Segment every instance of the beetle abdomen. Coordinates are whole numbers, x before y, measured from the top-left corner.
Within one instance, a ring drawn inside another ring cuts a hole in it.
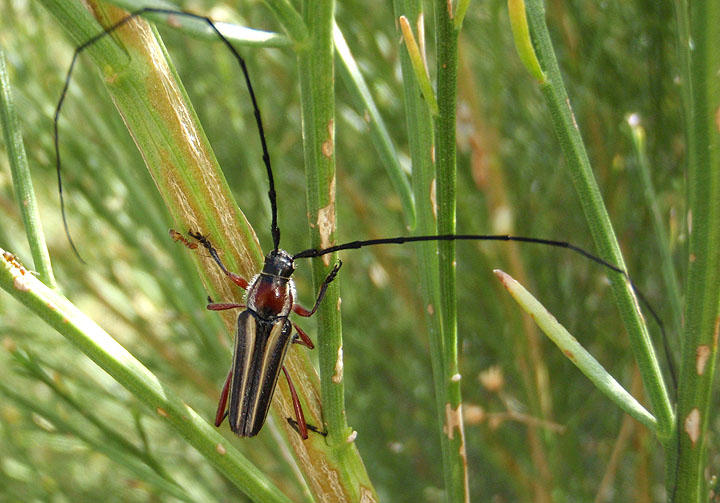
[[[250,309],[239,314],[232,372],[232,383],[230,388],[229,421],[232,432],[242,437],[250,437],[259,433],[267,415],[285,354],[292,340],[292,326],[287,318],[279,318],[270,321],[263,319]]]

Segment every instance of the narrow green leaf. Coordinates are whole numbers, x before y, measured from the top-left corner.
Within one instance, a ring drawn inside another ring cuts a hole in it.
[[[569,360],[604,394],[614,402],[623,410],[653,431],[657,430],[657,420],[607,372],[604,368],[556,319],[552,314],[519,283],[509,275],[500,270],[495,269],[494,273],[499,278],[503,285],[518,303],[533,319],[540,328],[558,347]]]
[[[424,56],[417,42],[413,31],[408,20],[405,16],[400,16],[399,23],[407,51],[419,85],[427,104],[434,115],[439,114],[437,99],[429,77],[429,73]]]
[[[540,84],[546,83],[546,76],[542,69],[535,53],[531,38],[525,10],[525,4],[524,0],[508,0],[508,7],[510,22],[516,49],[521,60],[527,69]]]

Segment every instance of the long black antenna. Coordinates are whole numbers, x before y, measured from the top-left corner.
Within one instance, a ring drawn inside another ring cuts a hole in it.
[[[252,103],[263,154],[262,156],[268,177],[269,187],[268,195],[270,201],[272,221],[271,228],[274,251],[279,248],[280,232],[277,222],[277,201],[273,174],[260,111],[245,61],[230,42],[218,29],[212,20],[208,17],[184,11],[149,7],[145,7],[132,12],[127,16],[89,39],[75,49],[73,56],[56,109],[54,119],[54,140],[58,181],[58,186],[63,222],[67,237],[76,256],[83,261],[71,237],[67,223],[61,177],[61,162],[59,146],[59,134],[58,125],[60,113],[67,94],[72,75],[77,59],[82,52],[102,38],[112,33],[132,20],[145,14],[162,14],[190,18],[205,22],[215,33],[231,52],[241,67]]]
[[[506,241],[532,243],[567,249],[579,254],[600,265],[622,275],[629,283],[635,293],[648,310],[660,329],[662,335],[663,349],[668,362],[669,370],[675,389],[677,389],[677,380],[669,346],[664,326],[660,317],[644,295],[632,280],[627,272],[619,267],[569,242],[522,236],[500,235],[450,234],[439,235],[405,236],[353,241],[325,248],[304,250],[293,255],[293,259],[318,257],[339,251],[351,249],[357,249],[372,246],[390,244],[401,244],[415,242],[450,241]]]

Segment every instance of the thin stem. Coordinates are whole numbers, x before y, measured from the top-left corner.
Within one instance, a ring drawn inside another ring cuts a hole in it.
[[[437,243],[429,242],[418,246],[419,279],[426,323],[428,329],[436,411],[442,456],[447,499],[453,494],[453,465],[459,451],[451,452],[449,435],[458,433],[454,424],[445,432],[449,419],[460,418],[460,409],[452,407],[447,392],[445,376],[449,375],[446,368],[444,327],[441,311],[442,306]],[[431,106],[422,94],[419,80],[409,54],[402,49],[400,53],[403,81],[405,111],[413,170],[412,182],[414,191],[418,224],[416,234],[429,235],[438,234],[438,229],[435,215],[436,205],[436,175],[434,161],[434,136]],[[399,24],[401,16],[407,18],[409,26],[417,28],[419,38],[423,36],[423,15],[421,2],[414,0],[394,0],[394,12]]]
[[[703,0],[692,3],[690,37],[694,46],[690,59],[690,83],[689,168],[688,178],[691,222],[689,248],[689,266],[686,297],[680,380],[678,395],[678,426],[677,430],[679,451],[676,465],[671,458],[668,464],[668,478],[675,478],[672,501],[696,503],[707,498],[706,480],[703,475],[706,459],[706,440],[709,421],[712,416],[711,401],[720,332],[720,215],[720,136],[719,132],[720,88],[718,73],[720,66],[720,53],[716,50],[720,45],[720,4]]]
[[[302,16],[309,33],[308,43],[299,47],[297,55],[300,81],[307,203],[311,243],[316,247],[334,243],[336,226],[335,193],[335,111],[333,27],[334,23],[334,0],[308,0],[303,3]],[[354,442],[356,434],[347,424],[345,414],[342,337],[339,298],[339,280],[331,283],[317,312],[319,339],[318,343],[323,420],[327,428],[326,447],[331,458],[337,462],[336,485],[330,489],[333,496],[321,495],[321,499],[337,500],[340,494],[348,501],[358,501],[368,497],[377,498]],[[322,284],[332,266],[337,262],[337,257],[330,255],[313,262],[313,278],[317,289]]]
[[[41,280],[54,289],[56,284],[40,218],[36,199],[28,164],[21,131],[16,111],[7,67],[4,52],[0,46],[0,121],[7,150],[17,202],[21,213],[36,270],[39,274]]]
[[[453,2],[438,0],[434,8],[435,15],[437,55],[437,96],[439,114],[435,117],[437,212],[437,229],[439,234],[452,234],[456,232],[456,223],[457,163],[456,143],[458,42],[459,30],[454,21]],[[443,430],[447,437],[447,446],[443,451],[449,455],[444,464],[447,501],[459,502],[468,501],[470,497],[464,426],[462,412],[461,382],[458,361],[457,311],[455,241],[444,241],[439,243],[439,264],[441,303],[441,314],[443,326],[443,374],[444,400],[446,404],[446,420]]]
[[[308,26],[302,16],[288,0],[265,0],[266,3],[295,44],[299,46],[304,46],[307,41],[309,35],[308,30]]]

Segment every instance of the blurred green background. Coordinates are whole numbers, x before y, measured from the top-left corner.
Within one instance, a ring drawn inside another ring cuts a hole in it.
[[[87,266],[75,259],[62,229],[52,146],[52,118],[73,46],[44,8],[29,0],[0,0],[0,48],[5,52],[55,273],[62,291],[209,421],[230,361],[230,339],[215,314],[206,312],[204,288],[189,268],[185,250],[168,239],[169,217],[139,156],[90,61],[80,61],[63,111],[61,142],[69,224]],[[663,501],[663,457],[658,443],[600,394],[521,314],[491,273],[498,267],[518,277],[621,383],[642,399],[626,337],[602,268],[566,251],[531,245],[463,243],[457,245],[459,324],[470,492],[477,501],[532,501],[539,487],[558,501]],[[197,501],[240,501],[244,496],[107,375],[6,294],[0,295],[0,501],[175,501],[173,497],[132,470],[83,410],[153,456]],[[546,4],[548,21],[576,116],[630,272],[666,322],[672,348],[677,346],[676,318],[668,309],[657,249],[627,123],[628,114],[637,114],[647,133],[648,159],[672,254],[682,257],[685,206],[683,172],[685,150],[672,9],[668,2],[552,2]],[[593,250],[578,201],[560,165],[564,163],[542,97],[515,54],[504,1],[472,2],[460,38],[457,231],[471,233],[507,233],[568,241]],[[383,501],[441,501],[442,472],[427,345],[413,245],[344,252],[341,278],[348,419],[369,473]],[[196,41],[165,27],[160,30],[239,203],[266,250],[270,245],[267,191],[250,104],[235,63],[220,44]],[[308,247],[296,60],[291,50],[244,48],[263,114],[275,172],[284,249],[295,252]],[[399,201],[372,145],[364,118],[337,77],[337,189],[338,235],[341,241],[407,234]],[[388,127],[403,165],[410,167],[399,68],[400,45],[390,2],[338,2],[337,19]],[[233,441],[295,501],[303,500],[302,486],[271,424],[255,439]],[[31,264],[4,149],[0,158],[0,246]],[[262,2],[220,3],[193,1],[180,6],[216,19],[273,31],[280,28]],[[300,301],[311,306],[314,297],[308,268],[301,265],[296,277]],[[546,381],[539,391],[529,383],[536,374]],[[316,339],[313,320],[300,323]]]

